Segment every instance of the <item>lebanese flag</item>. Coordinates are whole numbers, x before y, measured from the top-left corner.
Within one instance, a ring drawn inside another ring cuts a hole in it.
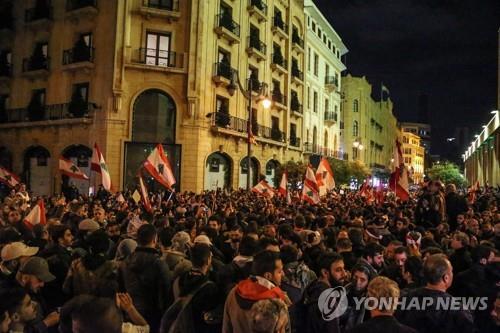
[[[286,169],[283,173],[280,184],[278,190],[278,194],[281,196],[286,197],[288,192],[287,188],[288,178],[287,172]]]
[[[97,143],[95,143],[92,156],[91,163],[91,170],[101,174],[101,181],[103,186],[107,191],[111,191],[111,180],[109,172],[103,155],[98,147]]]
[[[308,165],[303,185],[302,195],[302,199],[306,201],[311,204],[316,204],[320,202],[319,192],[319,188],[317,183],[316,178],[311,166]]]
[[[384,194],[382,183],[380,182],[375,193],[375,199],[378,205],[384,204],[383,203],[385,195],[385,192]]]
[[[45,208],[43,200],[39,200],[38,202],[24,219],[24,224],[30,229],[31,229],[36,225],[40,224],[41,225],[45,225],[46,221]]]
[[[263,180],[262,179],[259,183],[252,188],[252,192],[259,194],[265,197],[272,198],[274,197],[275,193],[273,188],[269,185],[267,181]]]
[[[148,191],[141,175],[138,176],[139,180],[139,187],[143,205],[147,211],[151,213],[153,211],[149,197]]]
[[[335,187],[335,183],[334,179],[333,172],[326,158],[322,158],[315,175],[319,189],[320,196],[323,196],[327,194],[327,192],[333,190]]]
[[[59,169],[61,173],[69,177],[87,180],[89,179],[87,175],[84,173],[71,161],[60,156],[59,161]]]
[[[402,201],[407,201],[409,198],[409,191],[408,170],[404,165],[404,161],[402,157],[401,144],[397,139],[396,141],[395,158],[395,170],[391,175],[389,181],[389,186],[395,193]]]
[[[145,169],[150,173],[153,178],[161,184],[167,188],[170,189],[176,182],[173,172],[173,170],[170,164],[161,144],[158,144],[148,157],[144,164]]]
[[[14,187],[20,184],[20,179],[18,176],[11,172],[1,167],[0,168],[0,182],[4,183],[10,187]]]

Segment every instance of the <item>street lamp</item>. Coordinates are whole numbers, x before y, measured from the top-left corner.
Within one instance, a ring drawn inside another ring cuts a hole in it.
[[[249,101],[248,110],[247,138],[247,190],[250,190],[251,186],[251,159],[252,155],[251,142],[252,132],[251,128],[252,124],[252,103],[253,81],[251,77],[247,79],[248,85],[248,90],[246,90],[240,80],[239,76],[238,71],[232,71],[231,83],[227,86],[227,90],[230,96],[233,96],[238,88],[241,91],[244,97]],[[259,93],[258,100],[262,100],[263,107],[266,109],[269,109],[272,103],[267,94],[267,83],[261,83],[259,89],[260,89]]]

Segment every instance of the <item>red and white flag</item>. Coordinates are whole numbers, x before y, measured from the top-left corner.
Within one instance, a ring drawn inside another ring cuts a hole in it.
[[[176,182],[173,172],[173,170],[170,164],[161,144],[158,144],[148,157],[144,163],[144,167],[151,175],[157,181],[164,186],[170,190]]]
[[[0,168],[0,182],[4,183],[10,187],[14,187],[20,184],[20,179],[18,176],[11,172],[1,167]]]
[[[109,172],[103,155],[98,147],[97,143],[95,143],[92,156],[91,163],[91,170],[101,174],[101,181],[103,186],[107,191],[111,191],[111,180]]]
[[[283,173],[278,190],[278,194],[281,196],[286,197],[288,193],[288,185],[287,187],[288,181],[288,177],[286,169]]]
[[[41,225],[45,225],[46,223],[46,219],[44,202],[43,200],[39,200],[38,202],[24,219],[24,224],[30,229],[39,224]]]
[[[316,178],[319,189],[320,196],[323,196],[327,194],[327,192],[333,190],[335,187],[335,183],[334,179],[333,172],[326,158],[322,158],[320,163],[316,172]]]
[[[120,192],[116,198],[116,201],[120,203],[122,203],[126,201],[122,193]]]
[[[302,195],[302,199],[312,204],[316,204],[320,202],[319,190],[315,175],[313,171],[311,166],[309,165],[306,170],[305,178],[303,184]]]
[[[59,169],[61,173],[69,177],[74,178],[88,180],[88,176],[84,173],[70,160],[60,157],[59,160]]]
[[[408,171],[404,164],[404,162],[401,147],[401,143],[396,139],[396,145],[394,153],[394,164],[395,168],[389,179],[389,186],[395,193],[402,201],[407,201],[409,198],[409,190]]]
[[[139,186],[142,202],[144,207],[147,211],[151,213],[153,211],[149,197],[148,191],[141,175],[138,176],[139,182]]]
[[[267,181],[263,180],[261,180],[258,184],[253,187],[251,191],[253,192],[269,198],[273,198],[275,194],[275,192],[273,188],[269,185]]]
[[[467,197],[469,202],[471,203],[475,203],[477,194],[477,192],[480,188],[480,184],[478,179],[474,184],[474,185],[469,188]]]

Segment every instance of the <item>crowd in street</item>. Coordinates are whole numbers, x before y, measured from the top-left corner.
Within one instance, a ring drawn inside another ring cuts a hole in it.
[[[222,332],[226,333],[343,332],[500,332],[500,190],[490,187],[480,189],[472,203],[451,184],[445,185],[438,181],[430,181],[411,194],[410,200],[403,202],[389,192],[380,202],[359,194],[359,191],[337,190],[328,193],[319,204],[312,205],[298,199],[288,203],[286,198],[269,198],[247,191],[220,190],[197,193],[151,192],[151,209],[147,209],[128,192],[112,194],[101,188],[92,198],[77,195],[34,198],[21,183],[0,202],[0,332],[110,332]],[[368,296],[377,299],[406,297],[440,299],[454,297],[487,297],[487,306],[480,309],[400,309],[393,307],[357,307],[355,299]],[[338,316],[330,316],[321,305],[326,290],[343,286],[348,304]],[[40,201],[44,201],[41,223],[26,223],[26,217]]]

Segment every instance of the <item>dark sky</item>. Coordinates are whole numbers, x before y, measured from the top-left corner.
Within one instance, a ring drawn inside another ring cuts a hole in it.
[[[315,0],[316,4],[343,40],[349,50],[347,57],[348,72],[358,76],[365,75],[372,84],[375,96],[379,96],[379,85],[381,81],[389,88],[397,120],[406,121],[418,120],[418,101],[421,94],[427,95],[431,124],[433,128],[432,154],[444,154],[446,149],[446,137],[453,136],[455,126],[469,126],[473,135],[491,118],[490,111],[496,109],[497,93],[498,30],[500,25],[500,0]]]

